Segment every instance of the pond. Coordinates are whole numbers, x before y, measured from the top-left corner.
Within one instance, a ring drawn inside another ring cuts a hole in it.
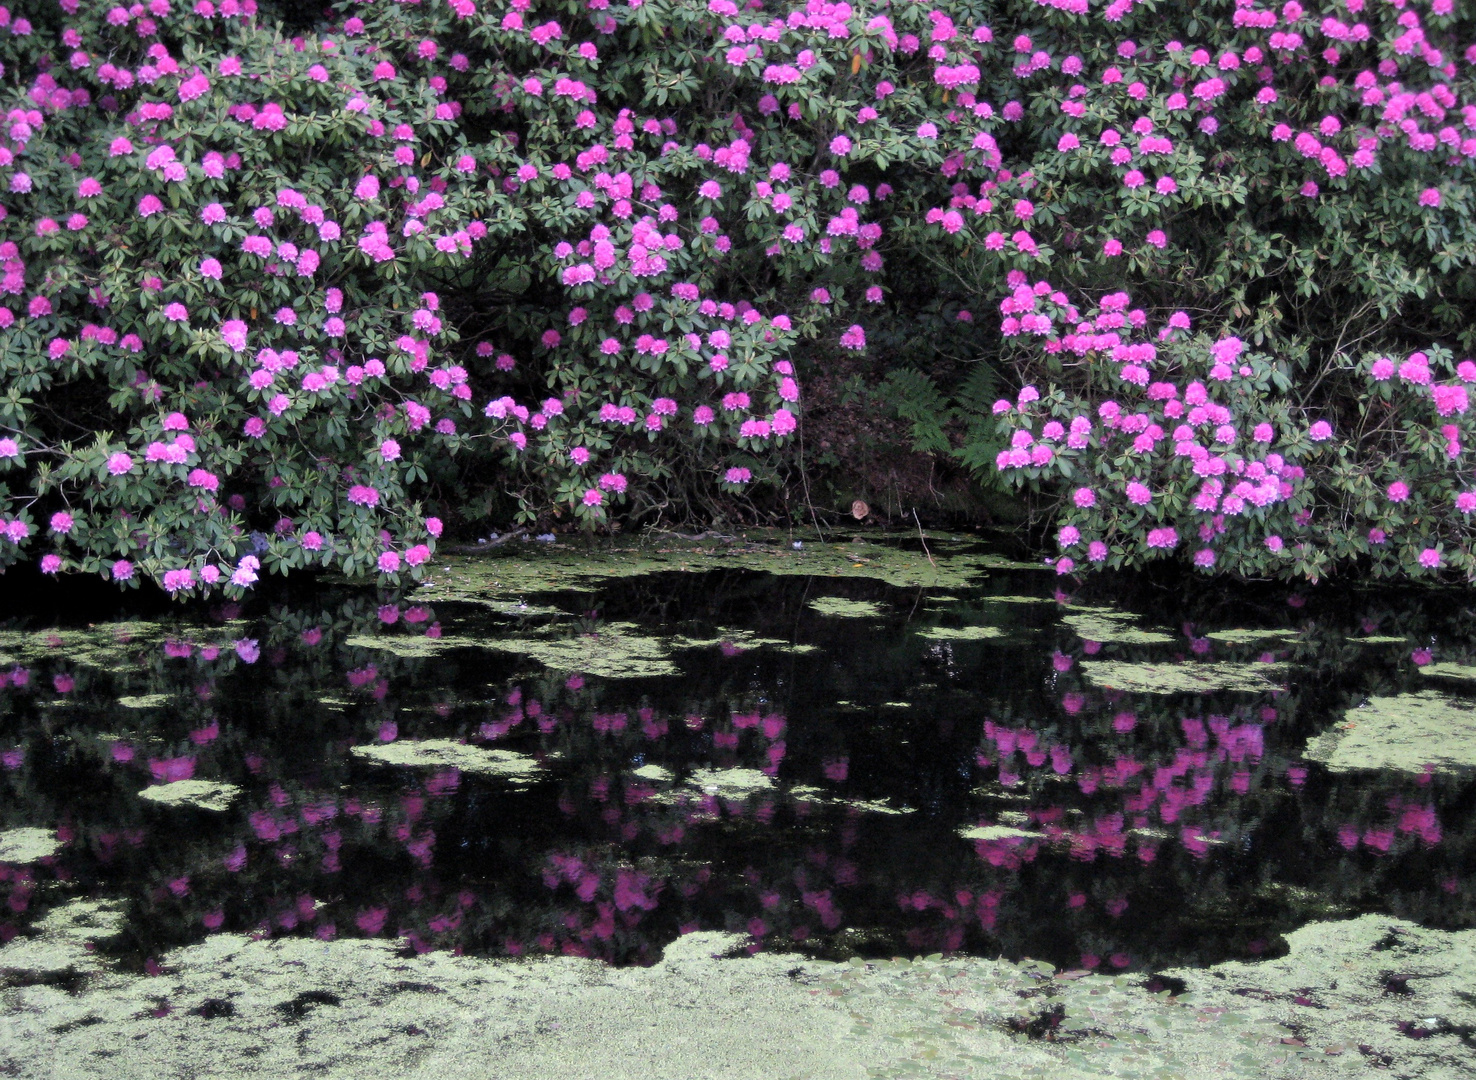
[[[644,965],[690,930],[737,931],[749,949],[838,958],[964,953],[1123,972],[1278,955],[1288,932],[1311,921],[1381,911],[1441,929],[1476,926],[1471,880],[1476,756],[1476,614],[1468,594],[1167,583],[1103,576],[1078,587],[973,540],[764,536],[736,544],[687,542],[595,554],[557,545],[446,559],[428,586],[398,597],[342,582],[298,583],[240,605],[51,617],[7,611],[0,643],[0,940],[29,934],[49,910],[84,897],[117,905],[122,932],[97,945],[121,966],[148,969],[163,952],[223,930],[254,936],[393,937],[408,953],[569,954]]]

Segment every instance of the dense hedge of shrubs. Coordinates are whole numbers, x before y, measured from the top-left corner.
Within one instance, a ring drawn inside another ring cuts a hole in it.
[[[512,521],[606,526],[761,490],[797,452],[802,385],[834,356],[871,349],[888,372],[877,402],[908,420],[918,447],[1058,513],[1062,572],[1171,556],[1217,571],[1316,577],[1351,562],[1382,572],[1473,574],[1469,417],[1473,237],[1469,177],[1476,141],[1471,20],[1448,0],[1174,4],[1076,0],[873,4],[713,0],[374,0],[311,11],[250,0],[154,0],[130,5],[41,0],[0,9],[0,259],[0,560],[158,583],[177,595],[248,588],[260,573],[318,564],[395,580],[420,573],[446,523],[499,511]]]

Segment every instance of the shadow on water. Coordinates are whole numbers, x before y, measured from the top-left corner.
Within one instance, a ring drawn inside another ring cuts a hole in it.
[[[0,623],[0,939],[28,933],[47,910],[79,895],[116,899],[126,912],[121,935],[100,945],[133,965],[209,933],[395,936],[409,953],[436,948],[501,955],[565,953],[643,964],[682,931],[723,928],[745,934],[750,947],[836,957],[970,952],[1121,970],[1277,954],[1284,933],[1310,920],[1381,910],[1439,927],[1473,926],[1473,751],[1476,619],[1468,594],[1164,586],[1145,579],[1098,578],[1070,597],[1040,571],[995,569],[955,588],[905,588],[869,579],[794,576],[734,568],[605,578],[579,589],[468,590],[434,602],[330,585],[184,612],[148,599],[120,608],[31,586],[18,592],[37,616]]]

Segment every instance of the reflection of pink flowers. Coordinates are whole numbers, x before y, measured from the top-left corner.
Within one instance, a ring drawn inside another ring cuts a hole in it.
[[[387,908],[381,907],[364,910],[356,917],[355,922],[362,933],[372,936],[377,935],[383,930],[388,914]]]
[[[264,810],[259,810],[252,813],[249,820],[254,833],[258,839],[269,842],[278,839],[281,834],[280,826],[276,819],[268,812]]]
[[[1381,854],[1386,854],[1390,849],[1395,837],[1394,829],[1369,829],[1364,832],[1362,839],[1364,844]]]
[[[166,759],[149,759],[150,774],[157,783],[169,783],[193,778],[197,761],[193,755]]]

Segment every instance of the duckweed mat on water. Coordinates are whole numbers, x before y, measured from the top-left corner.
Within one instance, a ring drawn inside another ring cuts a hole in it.
[[[1084,608],[1071,611],[1062,616],[1062,622],[1084,640],[1108,643],[1146,645],[1151,644],[1172,644],[1179,639],[1161,630],[1141,628],[1138,616],[1108,608]]]
[[[1144,979],[976,957],[824,962],[773,952],[732,960],[745,939],[717,932],[692,933],[671,943],[654,967],[613,969],[588,960],[493,961],[438,952],[406,958],[387,940],[252,939],[225,933],[162,956],[159,976],[123,974],[87,947],[117,931],[116,915],[105,905],[79,901],[49,914],[37,935],[0,948],[0,978],[12,986],[0,999],[0,1057],[12,1074],[109,1078],[308,1074],[331,1078],[494,1076],[508,1080],[753,1080],[760,1077],[848,1080],[913,1076],[979,1080],[1175,1077],[1313,1080],[1367,1076],[1371,1060],[1392,1076],[1456,1080],[1476,1070],[1476,1051],[1462,1035],[1476,1020],[1467,974],[1476,966],[1476,932],[1448,933],[1381,916],[1312,924],[1288,936],[1290,951],[1283,959],[1168,972],[1160,993]],[[1408,995],[1388,992],[1391,964],[1412,989]]]
[[[842,597],[824,596],[810,601],[809,607],[820,614],[829,617],[852,618],[871,618],[880,617],[883,613],[880,605],[871,601],[846,599]]]
[[[978,641],[998,639],[1005,636],[1005,632],[1001,627],[986,625],[971,625],[954,627],[938,626],[924,628],[917,632],[919,637],[936,640],[965,641]]]
[[[62,847],[53,830],[33,827],[21,827],[0,832],[0,862],[16,865],[26,865],[54,855]]]
[[[190,779],[149,786],[139,793],[140,798],[161,806],[189,806],[212,811],[226,811],[241,791],[238,786],[227,782],[198,779]]]
[[[411,768],[456,768],[464,772],[516,781],[529,781],[538,774],[540,767],[533,758],[513,751],[480,747],[445,739],[404,740],[353,747],[350,753],[370,763]]]
[[[1205,636],[1212,641],[1230,645],[1244,645],[1293,640],[1298,637],[1298,632],[1289,628],[1273,628],[1263,629],[1236,628],[1230,629],[1209,631]]]
[[[484,643],[495,650],[530,656],[548,668],[558,671],[575,671],[606,678],[639,678],[675,675],[680,671],[670,657],[670,652],[661,639],[630,623],[602,624],[594,633],[572,633],[563,627],[533,633],[491,638]]]
[[[1347,711],[1343,722],[1309,741],[1305,755],[1308,759],[1322,762],[1333,772],[1376,769],[1392,769],[1419,774],[1427,769],[1450,771],[1461,768],[1476,768],[1476,702],[1444,696],[1431,690],[1388,697],[1373,697],[1364,705]]]
[[[897,587],[964,588],[975,584],[992,570],[1041,570],[1040,565],[1015,561],[995,553],[978,550],[978,545],[935,540],[930,543],[931,556],[904,547],[862,539],[837,542],[805,541],[797,550],[785,539],[775,538],[770,542],[656,540],[589,550],[556,543],[530,550],[444,557],[421,588],[428,598],[495,603],[553,590],[592,588],[604,580],[673,571],[704,571],[726,568],[757,570],[778,575],[874,579]],[[914,539],[899,535],[897,541]]]
[[[1080,666],[1087,679],[1099,686],[1126,692],[1164,694],[1228,691],[1259,693],[1275,688],[1278,684],[1274,677],[1284,673],[1285,665],[1267,664],[1240,664],[1225,662],[1136,663],[1118,661],[1086,661]]]

